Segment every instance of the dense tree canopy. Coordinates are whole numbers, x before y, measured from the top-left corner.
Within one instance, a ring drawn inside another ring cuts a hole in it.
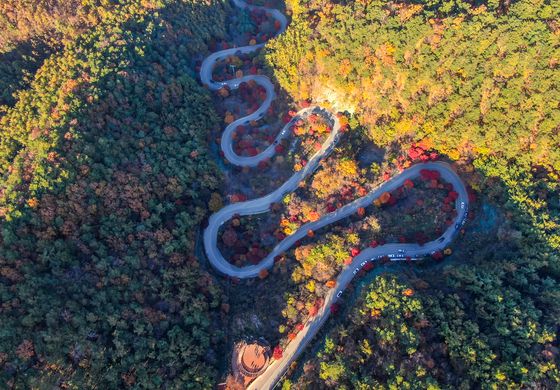
[[[56,46],[61,40],[71,42],[75,36],[90,26],[98,24],[100,20],[109,15],[116,7],[128,6],[133,2],[127,1],[88,0],[6,0],[0,4],[0,54],[11,49],[19,43],[33,38],[45,40]]]
[[[208,388],[213,384],[220,334],[215,332],[221,293],[194,255],[197,226],[206,215],[208,198],[219,182],[219,175],[209,158],[205,133],[219,124],[207,93],[194,81],[194,56],[207,52],[207,42],[224,37],[225,9],[221,2],[198,4],[188,1],[133,2],[121,11],[110,12],[103,22],[49,58],[38,71],[28,90],[21,92],[14,107],[7,110],[0,122],[0,319],[0,381],[9,387],[122,388]]]
[[[130,12],[139,5],[127,0],[116,2],[104,0],[88,0],[84,1],[74,0],[5,0],[0,5],[0,105],[13,105],[16,100],[13,95],[18,91],[29,86],[35,72],[50,55],[64,46],[73,42],[75,38],[108,17],[117,9],[126,9]],[[144,8],[153,8],[145,3]]]
[[[355,308],[349,309],[348,317],[328,334],[322,347],[315,357],[305,364],[303,374],[292,388],[314,388],[323,383],[329,388],[356,389],[381,388],[424,389],[457,388],[461,389],[523,387],[539,382],[544,388],[554,388],[560,379],[554,356],[555,318],[558,314],[557,293],[552,295],[545,291],[553,286],[550,281],[542,281],[534,287],[534,293],[521,294],[519,288],[506,281],[507,277],[494,279],[486,274],[487,270],[476,270],[460,267],[449,272],[448,279],[440,284],[441,288],[426,289],[425,281],[400,281],[393,276],[384,275],[376,278],[363,294]],[[465,288],[462,293],[449,295],[445,290],[453,286]],[[537,291],[545,295],[539,298]]]
[[[399,313],[406,298],[392,284],[374,284],[377,304],[394,296],[387,310],[371,316],[371,291],[360,301],[349,323],[342,323],[327,340],[322,352],[309,363],[298,383],[298,388],[320,383],[339,388],[428,388],[436,386],[454,388],[529,386],[555,387],[559,381],[557,339],[560,230],[560,132],[559,60],[560,54],[558,1],[541,0],[497,1],[301,1],[288,1],[294,19],[287,32],[268,44],[265,58],[280,84],[297,99],[312,99],[352,113],[351,123],[366,129],[367,137],[381,147],[407,149],[410,157],[416,156],[419,142],[455,163],[469,185],[481,193],[483,203],[497,204],[503,216],[500,228],[484,237],[466,228],[466,247],[455,252],[456,263],[442,277],[439,272],[422,274],[422,286],[435,286],[415,295],[419,305]],[[408,351],[403,357],[395,351]]]
[[[431,140],[437,149],[455,159],[465,157],[498,158],[502,165],[513,162],[526,166],[541,165],[557,173],[560,168],[559,138],[558,131],[560,94],[555,86],[560,82],[558,26],[559,9],[550,0],[535,1],[523,0],[512,3],[505,15],[491,11],[494,7],[458,1],[466,11],[452,13],[447,17],[435,16],[429,10],[436,2],[419,1],[415,3],[375,1],[339,3],[304,1],[306,12],[298,16],[286,34],[271,42],[267,58],[282,86],[298,98],[326,99],[357,114],[361,122],[369,127],[371,138],[381,145],[406,136]],[[451,2],[443,1],[442,8]]]
[[[274,267],[259,274],[260,280],[241,283],[228,304],[217,282],[199,263],[198,229],[209,213],[222,208],[225,198],[219,194],[221,176],[209,153],[208,134],[216,136],[227,122],[256,109],[266,96],[254,83],[245,83],[237,90],[222,89],[213,97],[225,116],[220,121],[207,91],[196,82],[197,62],[211,51],[234,45],[263,43],[279,27],[262,12],[244,12],[226,21],[230,5],[218,0],[6,0],[0,6],[0,382],[10,388],[210,388],[216,383],[218,362],[224,362],[223,328],[236,337],[267,329],[277,359],[309,319],[317,315],[340,270],[366,246],[376,247],[386,242],[427,242],[452,223],[454,191],[436,178],[423,177],[382,196],[347,219],[319,231],[310,230],[291,252],[276,257]],[[220,239],[238,265],[259,262],[274,245],[301,226],[341,207],[415,162],[444,158],[452,163],[470,187],[471,217],[452,250],[448,248],[404,275],[371,277],[372,262],[355,276],[366,276],[374,282],[362,290],[352,307],[332,305],[334,325],[294,378],[295,388],[446,388],[559,387],[557,335],[560,315],[560,137],[560,29],[558,0],[461,0],[361,1],[290,0],[285,3],[292,18],[288,31],[268,43],[264,56],[232,56],[215,67],[217,80],[265,72],[257,67],[265,60],[280,86],[305,108],[316,100],[339,113],[345,131],[336,150],[299,189],[271,208],[272,219],[231,218]],[[292,126],[293,137],[276,146],[277,157],[252,170],[223,168],[237,187],[228,200],[241,201],[252,195],[241,192],[250,180],[278,184],[294,170],[302,169],[332,128],[314,114]],[[261,120],[235,130],[235,149],[241,155],[256,155],[275,138],[260,126],[289,121],[296,111],[282,112],[277,105]],[[483,208],[497,208],[498,221],[483,227]],[[449,268],[437,263],[453,253]],[[226,312],[237,320],[224,325]]]

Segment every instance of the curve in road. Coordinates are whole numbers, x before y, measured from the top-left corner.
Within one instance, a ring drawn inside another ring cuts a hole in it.
[[[336,222],[356,212],[358,208],[368,206],[384,192],[391,192],[403,184],[405,180],[417,177],[423,169],[438,171],[444,180],[452,184],[454,189],[458,194],[455,204],[457,215],[453,223],[439,238],[424,245],[393,243],[373,248],[367,248],[354,258],[351,264],[342,270],[337,278],[336,285],[326,296],[323,305],[316,316],[307,321],[303,328],[284,350],[282,358],[274,361],[269,365],[265,372],[253,381],[248,388],[261,390],[270,389],[277,383],[288,368],[320,329],[330,314],[330,308],[360,269],[369,262],[388,256],[392,261],[400,261],[409,258],[414,260],[423,258],[447,247],[465,222],[468,211],[468,193],[462,181],[449,164],[441,162],[431,162],[414,165],[370,192],[365,196],[350,203],[339,209],[325,215],[317,221],[304,224],[295,232],[280,242],[259,264],[242,267],[234,266],[225,259],[217,247],[219,228],[235,215],[245,216],[268,212],[271,204],[280,201],[284,195],[297,189],[300,182],[317,169],[321,160],[332,151],[340,136],[340,124],[336,115],[329,114],[332,125],[332,131],[321,147],[311,158],[303,169],[295,173],[280,187],[267,195],[260,198],[228,205],[211,216],[203,238],[205,251],[212,266],[225,275],[240,278],[252,278],[258,276],[259,271],[273,267],[275,256],[285,253],[299,240],[305,237],[310,229],[314,231]],[[239,53],[248,53],[262,48],[264,44],[222,50],[212,54],[203,61],[200,73],[202,82],[214,91],[226,86],[234,90],[243,82],[253,80],[266,89],[266,99],[256,111],[231,123],[226,128],[222,137],[221,146],[225,156],[232,164],[240,166],[257,166],[260,161],[270,158],[275,154],[275,146],[280,140],[288,135],[290,127],[300,118],[305,118],[311,111],[322,110],[318,107],[313,107],[302,110],[281,130],[272,144],[260,154],[250,157],[238,156],[233,149],[233,132],[239,126],[262,117],[275,97],[274,86],[266,76],[252,75],[221,82],[217,82],[212,79],[212,72],[216,62]],[[280,22],[279,34],[286,30],[287,22],[285,16],[277,10],[247,4],[241,0],[232,0],[236,6],[243,9],[264,9],[274,18]]]
[[[279,143],[281,139],[286,137],[289,133],[286,127],[278,134],[273,143],[266,149],[257,155],[250,157],[245,157],[237,155],[233,149],[232,137],[236,128],[263,117],[267,111],[275,97],[274,86],[267,76],[259,75],[249,75],[230,80],[217,82],[213,80],[212,75],[215,64],[219,61],[234,55],[251,53],[265,46],[263,43],[254,45],[232,48],[216,52],[205,58],[201,66],[200,74],[201,82],[213,90],[218,90],[224,87],[229,87],[231,90],[236,89],[244,82],[253,81],[262,86],[266,92],[266,96],[265,100],[258,109],[249,115],[238,119],[233,122],[226,127],[222,136],[221,146],[225,158],[233,164],[240,166],[248,166],[252,167],[256,166],[262,161],[272,157],[275,153],[275,146]],[[287,26],[287,19],[279,10],[258,6],[250,5],[240,0],[233,0],[233,2],[238,8],[251,10],[255,9],[260,10],[264,10],[280,23],[280,27],[277,34],[284,32]]]

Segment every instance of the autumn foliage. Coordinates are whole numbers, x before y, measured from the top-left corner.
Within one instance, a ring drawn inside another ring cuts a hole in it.
[[[280,360],[283,356],[283,350],[279,345],[274,347],[272,357],[273,355],[273,359],[278,360]]]
[[[205,53],[212,36],[225,36],[225,4],[211,0],[204,5],[188,1],[15,1],[0,2],[0,52],[23,56],[14,65],[12,76],[23,74],[30,81],[0,112],[0,293],[1,297],[0,382],[3,388],[55,387],[70,388],[182,387],[185,378],[196,378],[196,387],[211,388],[218,371],[204,356],[217,353],[221,335],[211,333],[222,316],[220,287],[200,265],[194,251],[195,235],[211,208],[221,208],[221,196],[212,194],[219,189],[220,175],[210,156],[206,130],[221,127],[206,90],[194,79],[195,56]],[[40,70],[36,73],[27,65],[22,43],[30,37],[44,40],[42,45],[30,44]],[[0,65],[0,82],[4,82],[7,75],[4,59]]]

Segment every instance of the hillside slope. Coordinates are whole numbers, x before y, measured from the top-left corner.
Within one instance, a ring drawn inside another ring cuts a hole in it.
[[[0,106],[5,105],[12,106],[16,100],[13,94],[28,87],[36,71],[49,56],[74,40],[79,35],[99,24],[101,20],[106,19],[117,9],[129,12],[134,9],[133,2],[128,0],[117,2],[111,2],[104,0],[89,0],[85,1],[77,0],[5,0],[0,5]],[[152,8],[150,4],[145,4],[144,8]]]
[[[560,119],[559,68],[560,48],[557,1],[523,0],[514,2],[420,1],[407,2],[306,0],[287,2],[294,18],[286,33],[267,44],[266,62],[284,89],[297,99],[311,99],[351,113],[351,126],[385,149],[390,169],[401,171],[424,150],[436,151],[442,158],[451,160],[478,195],[463,237],[454,249],[451,266],[412,270],[389,287],[382,277],[372,279],[373,286],[362,293],[357,309],[345,311],[321,348],[307,362],[294,388],[360,388],[396,386],[400,388],[461,388],[541,385],[546,388],[558,385],[557,331],[559,310],[560,249]],[[400,295],[409,288],[415,299]]]
[[[194,79],[193,57],[207,51],[207,43],[224,35],[225,6],[220,1],[202,4],[181,0],[152,1],[150,8],[131,1],[127,12],[113,12],[107,19],[49,58],[38,71],[29,89],[21,93],[15,106],[7,111],[0,123],[0,293],[2,304],[0,308],[0,382],[11,388],[37,387],[86,388],[209,388],[215,381],[220,336],[215,323],[219,321],[220,291],[192,254],[199,222],[206,216],[208,196],[219,184],[219,175],[207,152],[206,132],[218,124],[208,95]]]

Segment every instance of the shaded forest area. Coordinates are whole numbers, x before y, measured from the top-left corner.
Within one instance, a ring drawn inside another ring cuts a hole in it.
[[[0,107],[4,105],[11,106],[16,102],[15,93],[28,87],[35,73],[49,56],[74,41],[76,37],[96,25],[102,20],[109,18],[116,8],[128,9],[130,13],[134,8],[130,1],[86,0],[7,0],[0,2]],[[145,7],[152,8],[146,4]]]
[[[363,287],[360,300],[344,309],[323,341],[284,385],[288,388],[395,388],[557,387],[560,382],[558,341],[560,250],[560,92],[556,86],[560,83],[560,48],[559,9],[557,1],[523,0],[513,2],[419,1],[403,2],[294,0],[286,3],[293,20],[287,32],[269,43],[265,56],[270,71],[295,99],[311,99],[350,113],[352,130],[362,128],[366,138],[381,147],[413,150],[418,143],[452,161],[478,195],[472,222],[467,223],[465,236],[458,238],[449,266],[420,265],[398,279],[386,275],[373,279],[371,287]],[[489,209],[496,209],[497,219],[483,230],[481,226]],[[398,169],[402,162],[395,158],[386,162]]]
[[[221,177],[208,155],[206,133],[220,125],[208,94],[194,79],[195,57],[208,53],[208,46],[225,35],[225,14],[229,6],[219,1],[203,3],[179,0],[155,1],[127,1],[123,7],[112,7],[113,2],[68,2],[68,22],[62,23],[71,30],[58,31],[58,24],[45,19],[45,27],[31,25],[27,36],[18,21],[15,26],[23,35],[2,35],[2,48],[19,46],[38,36],[76,38],[45,60],[11,108],[5,108],[0,123],[0,336],[0,382],[8,388],[198,388],[210,388],[215,381],[222,339],[219,331],[221,291],[193,254],[199,224],[206,215],[210,193],[219,187]],[[32,14],[43,7],[43,2],[14,2],[19,16]]]
[[[261,337],[263,321],[276,357],[321,305],[320,295],[334,286],[335,273],[363,245],[380,245],[389,235],[401,242],[399,222],[415,226],[411,215],[390,214],[390,229],[369,232],[376,221],[364,210],[344,223],[308,235],[303,245],[289,252],[258,280],[215,282],[194,255],[197,230],[208,214],[222,207],[222,178],[208,151],[208,134],[218,135],[228,118],[219,119],[208,93],[195,81],[197,64],[209,52],[232,43],[225,18],[230,6],[219,1],[161,0],[84,0],[26,1],[10,0],[0,3],[0,326],[0,382],[8,388],[210,388],[215,384],[219,367],[227,358],[224,345],[252,332]],[[293,222],[310,219],[361,194],[372,178],[386,180],[414,162],[435,158],[450,160],[478,196],[472,203],[472,217],[443,264],[442,257],[417,264],[396,276],[361,270],[327,324],[324,333],[285,383],[284,388],[417,388],[556,387],[560,384],[558,337],[560,262],[559,128],[560,108],[560,9],[556,0],[480,1],[444,0],[374,1],[287,0],[291,23],[286,33],[268,43],[266,53],[237,71],[256,73],[263,60],[283,88],[298,102],[319,102],[349,115],[349,127],[337,151],[307,183],[317,196],[307,203],[292,195]],[[291,158],[289,150],[279,150],[275,162],[259,168],[260,176],[239,170],[260,184],[280,157],[296,169],[304,160]],[[259,42],[267,40],[247,13],[242,13],[235,28],[246,30],[246,37]],[[293,132],[313,151],[317,143],[305,122]],[[237,131],[250,155],[267,143]],[[385,152],[380,161],[360,161],[372,146]],[[221,292],[230,282],[236,291],[228,298]],[[419,241],[413,231],[403,241]],[[286,221],[285,234],[293,229]]]

